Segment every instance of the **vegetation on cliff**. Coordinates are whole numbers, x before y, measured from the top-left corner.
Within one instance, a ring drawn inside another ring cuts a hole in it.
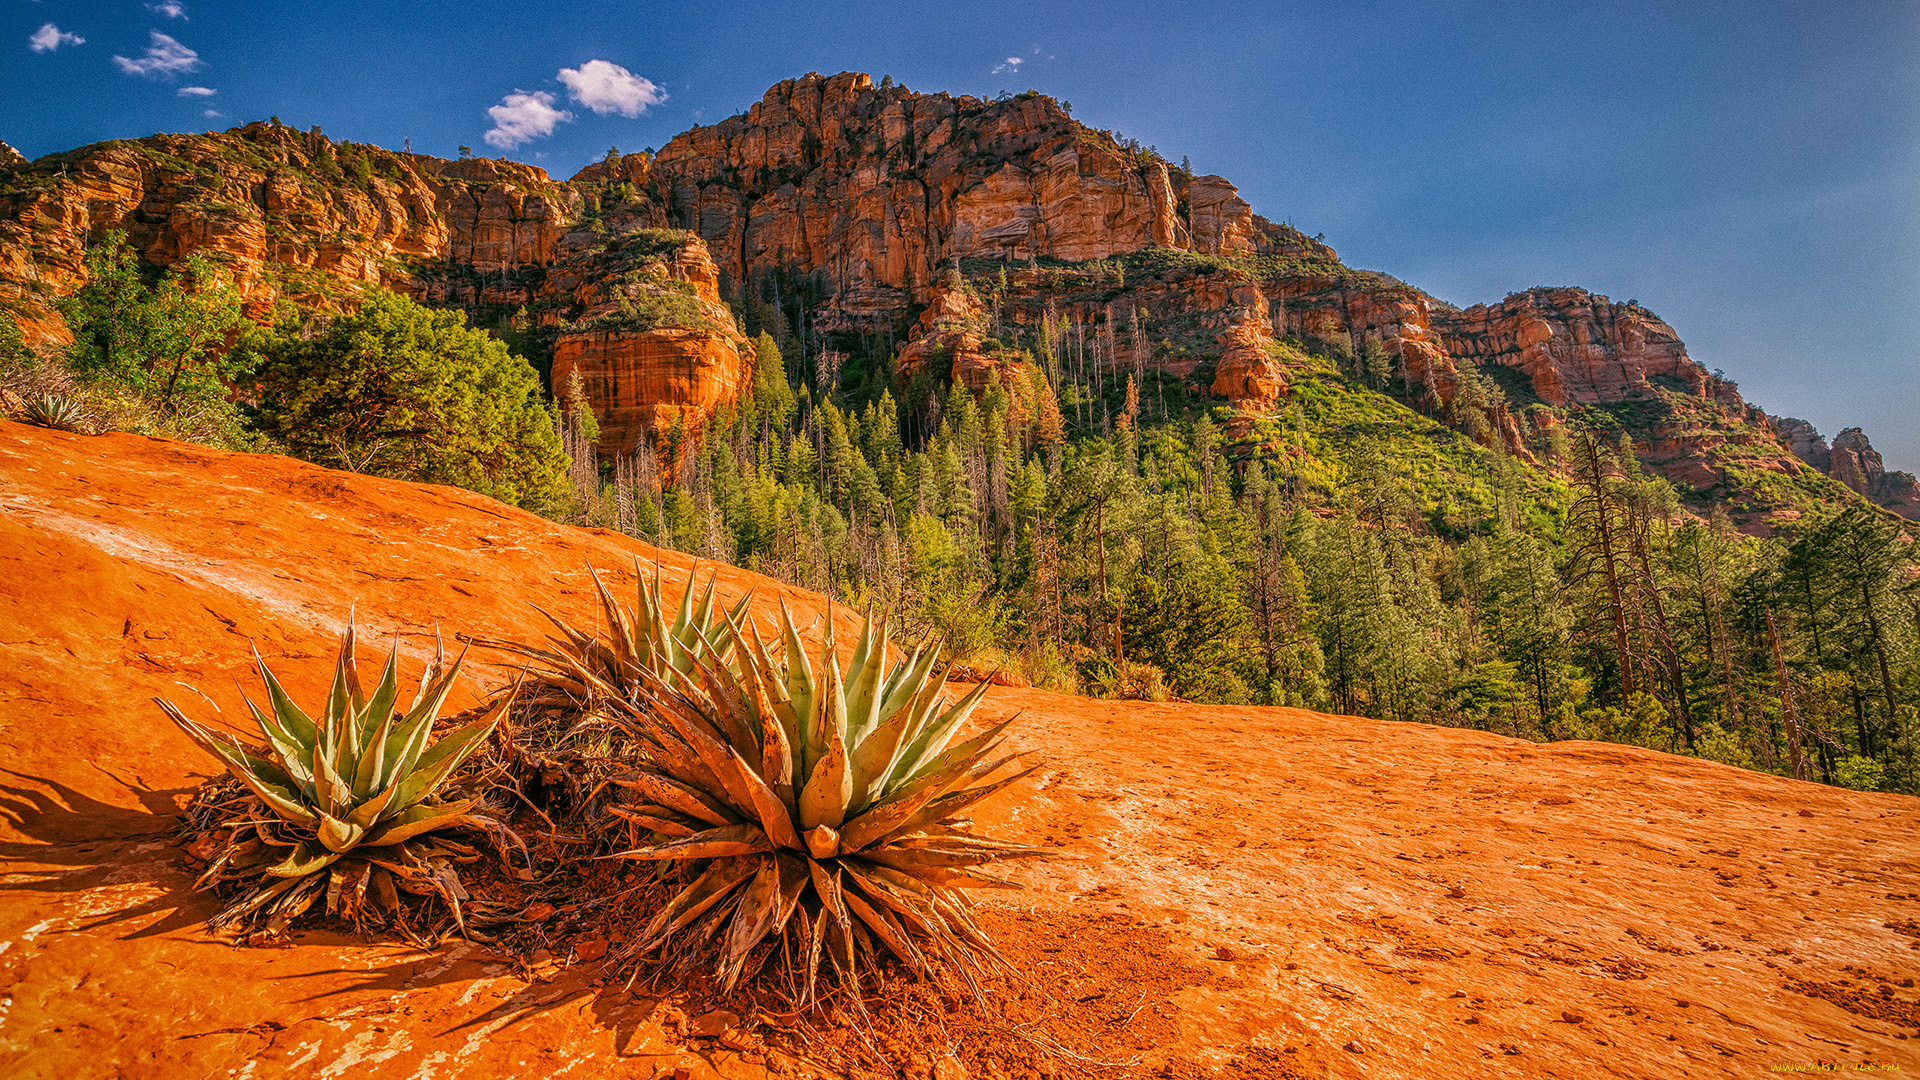
[[[235,448],[255,445],[231,399],[230,386],[249,371],[248,355],[233,345],[253,328],[242,317],[242,301],[228,274],[200,254],[189,255],[175,270],[149,273],[119,231],[111,231],[86,255],[87,283],[55,304],[72,336],[71,346],[58,351],[26,349],[14,320],[0,315],[0,385],[43,401],[68,419],[63,425],[78,430],[106,427],[171,436]]]
[[[1026,363],[993,375],[978,398],[956,382],[915,398],[917,381],[845,373],[887,370],[884,353],[789,371],[774,333],[793,333],[775,321],[760,336],[753,394],[692,439],[678,434],[579,492],[586,519],[859,602],[878,600],[945,636],[955,661],[1085,693],[1300,705],[1370,716],[1474,726],[1535,739],[1592,738],[1673,750],[1830,782],[1910,791],[1920,787],[1920,600],[1913,543],[1879,513],[1857,504],[1810,512],[1801,527],[1766,540],[1736,532],[1724,513],[1687,513],[1675,485],[1643,469],[1610,413],[1589,425],[1548,425],[1526,446],[1497,434],[1506,399],[1497,382],[1468,372],[1464,391],[1429,418],[1386,391],[1420,395],[1323,342],[1288,342],[1290,392],[1274,414],[1247,418],[1192,394],[1167,372],[1077,367],[1028,334]]]

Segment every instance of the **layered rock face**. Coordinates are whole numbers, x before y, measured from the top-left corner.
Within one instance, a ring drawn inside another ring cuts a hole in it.
[[[479,315],[529,308],[529,322],[552,343],[554,358],[582,371],[603,424],[603,450],[630,452],[658,418],[677,417],[694,429],[720,404],[736,399],[749,377],[751,352],[718,292],[719,272],[700,240],[681,236],[678,255],[637,265],[609,256],[659,214],[614,211],[588,221],[585,212],[598,195],[554,180],[537,167],[483,159],[451,161],[329,141],[320,134],[259,122],[223,133],[101,144],[18,168],[0,205],[0,299],[12,308],[29,342],[63,342],[67,332],[49,302],[83,283],[85,250],[111,230],[122,231],[144,260],[165,267],[198,253],[227,269],[255,317],[264,319],[282,297],[322,311],[350,304],[360,288],[382,285],[432,304],[461,306]],[[678,325],[570,332],[618,307],[623,290],[630,300],[669,281],[690,290],[697,304]]]
[[[1770,424],[1793,455],[1823,473],[1832,473],[1832,457],[1826,441],[1808,421],[1792,418],[1770,418]]]
[[[862,73],[785,80],[743,114],[678,135],[657,154],[608,158],[559,183],[533,166],[490,160],[449,161],[338,142],[275,124],[98,145],[25,165],[0,159],[0,298],[32,343],[64,339],[50,301],[80,284],[85,246],[120,228],[149,262],[165,267],[196,251],[225,264],[260,318],[282,297],[322,310],[352,303],[358,289],[378,284],[494,322],[524,315],[562,378],[579,372],[603,424],[603,452],[624,454],[674,422],[690,428],[749,384],[750,351],[721,296],[776,302],[804,291],[806,310],[791,326],[816,351],[834,331],[876,332],[909,343],[892,357],[896,374],[910,373],[941,348],[970,387],[1018,361],[994,341],[1008,328],[1068,327],[1077,366],[1168,372],[1254,413],[1280,406],[1290,380],[1276,340],[1385,346],[1406,392],[1423,407],[1450,405],[1462,364],[1524,375],[1530,413],[1634,403],[1689,413],[1635,432],[1643,457],[1673,479],[1718,498],[1743,468],[1827,473],[1880,504],[1915,513],[1900,474],[1885,474],[1868,447],[1845,457],[1789,434],[1782,442],[1731,386],[1692,361],[1672,328],[1645,309],[1573,288],[1534,289],[1461,311],[1387,275],[1347,268],[1325,244],[1256,215],[1228,180],[1172,169],[1155,155],[1074,122],[1061,105],[1036,93],[995,101],[876,85]],[[652,230],[689,230],[702,239],[657,264],[628,257]],[[996,277],[991,315],[944,284],[956,267],[974,284]],[[1524,426],[1501,408],[1491,428],[1524,457]],[[623,304],[650,314],[626,320]]]
[[[632,455],[646,438],[662,439],[677,428],[686,435],[694,434],[719,406],[738,399],[750,379],[750,352],[744,361],[741,347],[727,335],[703,329],[664,328],[640,332],[593,332],[563,337],[555,348],[554,375],[558,386],[574,371],[580,371],[594,412],[602,427],[598,450],[603,457]]]
[[[738,330],[718,291],[718,272],[706,248],[697,238],[688,237],[677,252],[622,275],[635,280],[610,279],[586,286],[597,298],[573,328],[559,334],[554,347],[552,377],[556,388],[568,387],[577,373],[601,427],[599,453],[604,457],[632,455],[644,439],[662,440],[677,428],[689,438],[718,407],[741,398],[751,381],[753,346]],[[700,307],[699,324],[621,328],[621,309],[682,291],[673,286],[682,285]]]
[[[41,337],[63,337],[56,320],[45,317],[46,302],[77,287],[85,276],[84,249],[118,229],[146,261],[165,268],[196,252],[224,266],[257,316],[281,296],[320,307],[367,284],[417,292],[409,263],[444,259],[481,275],[551,262],[559,240],[577,219],[580,196],[536,168],[509,162],[474,160],[456,162],[331,142],[320,134],[260,122],[219,134],[169,135],[99,144],[46,159],[17,173],[0,203],[0,297],[42,317],[33,322]]]
[[[1287,385],[1282,366],[1272,349],[1274,343],[1265,298],[1256,289],[1248,288],[1243,291],[1246,304],[1230,308],[1230,322],[1217,338],[1222,349],[1210,391],[1242,408],[1269,409],[1286,393]]]
[[[1809,422],[1797,419],[1768,417],[1769,422],[1796,457],[1876,504],[1910,520],[1920,520],[1920,480],[1910,473],[1886,470],[1880,455],[1860,428],[1845,428],[1829,446]]]
[[[985,335],[986,314],[979,301],[962,288],[939,287],[915,328],[915,337],[897,352],[895,371],[908,379],[941,354],[950,362],[950,377],[977,393],[985,391],[996,372],[1005,380],[1021,365],[1017,353],[1009,354]]]
[[[776,269],[829,280],[830,296],[815,317],[823,326],[898,322],[934,297],[939,269],[961,258],[1089,260],[1159,245],[1226,255],[1289,254],[1331,259],[1331,249],[1257,216],[1225,178],[1188,176],[1157,158],[1072,121],[1058,103],[1034,93],[998,102],[877,87],[862,73],[780,82],[744,115],[677,136],[656,156],[632,155],[589,166],[569,182],[556,182],[536,167],[485,159],[450,161],[342,143],[276,124],[101,144],[21,165],[0,197],[0,294],[31,342],[60,342],[67,333],[49,303],[82,283],[85,248],[120,229],[147,262],[164,267],[199,252],[226,266],[259,319],[282,297],[320,310],[350,304],[358,289],[377,284],[491,319],[521,307],[552,342],[554,361],[588,377],[609,447],[631,447],[660,408],[706,412],[745,386],[742,347],[718,289]],[[690,228],[703,237],[711,256],[710,325],[568,332],[610,299],[596,290],[605,235],[646,228]],[[979,364],[962,363],[962,377],[985,376]]]
[[[1155,245],[1232,255],[1325,250],[1299,233],[1259,218],[1224,177],[1190,177],[1073,121],[1056,101],[1034,93],[1002,101],[876,87],[865,74],[844,73],[826,78],[815,75],[779,83],[743,115],[681,134],[660,151],[643,179],[661,193],[669,223],[695,230],[707,241],[723,271],[740,278],[775,265],[825,273],[841,291],[861,281],[924,297],[942,266],[954,258],[1094,260]],[[579,182],[603,175],[606,166],[596,166],[574,178]]]
[[[1638,305],[1622,305],[1577,288],[1532,290],[1510,296],[1498,304],[1444,312],[1434,328],[1443,348],[1454,360],[1506,366],[1527,374],[1539,398],[1553,405],[1594,404],[1650,395],[1656,376],[1674,380],[1670,387],[1698,395],[1705,391],[1709,377],[1703,367],[1689,358],[1680,339],[1668,325]]]

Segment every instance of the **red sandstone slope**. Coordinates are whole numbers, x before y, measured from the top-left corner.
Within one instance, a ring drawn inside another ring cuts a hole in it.
[[[1775,1065],[1834,1063],[1920,1066],[1920,801],[1836,790],[1599,743],[1536,746],[1477,733],[1269,709],[1132,704],[996,689],[987,716],[1025,709],[1019,740],[1048,748],[1049,766],[983,817],[1005,834],[1056,846],[1061,858],[1025,869],[1029,891],[989,898],[986,921],[1073,1029],[1034,1013],[1036,1027],[1127,1074],[1337,1076],[1754,1076]],[[411,1077],[591,1074],[762,1076],[766,1055],[684,1037],[675,1002],[593,991],[591,965],[521,974],[471,945],[433,955],[311,930],[285,947],[235,951],[195,928],[210,906],[187,892],[169,815],[207,767],[146,700],[200,686],[232,717],[250,639],[302,694],[321,694],[334,633],[351,602],[370,632],[398,631],[415,665],[433,624],[478,634],[531,633],[530,599],[587,618],[584,563],[617,568],[654,552],[615,535],[555,526],[473,495],[122,435],[91,439],[0,423],[0,735],[7,876],[0,925],[0,1075],[28,1077],[376,1074]],[[989,1068],[992,1047],[1032,1048],[1003,1026],[950,1027],[971,1076],[1033,1076],[1020,1053]],[[892,1045],[901,1073],[924,1078],[949,1041],[932,1028],[918,1047]],[[723,591],[778,588],[727,570]]]

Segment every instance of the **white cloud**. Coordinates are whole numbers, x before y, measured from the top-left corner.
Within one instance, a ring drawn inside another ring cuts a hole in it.
[[[123,74],[151,77],[172,77],[176,75],[197,70],[204,65],[195,51],[183,45],[168,35],[150,30],[150,45],[143,56],[136,60],[117,55],[112,58]]]
[[[212,119],[224,118],[224,114],[217,110],[213,109],[206,109],[203,114],[206,117]]]
[[[148,10],[169,18],[187,19],[184,5],[176,0],[161,0],[161,2],[149,3],[146,6]]]
[[[35,52],[50,52],[64,45],[82,45],[85,39],[79,35],[59,30],[54,23],[48,22],[28,37],[30,49]]]
[[[485,143],[502,150],[509,150],[533,139],[550,136],[558,123],[573,120],[572,113],[554,108],[554,95],[543,91],[527,92],[517,90],[503,97],[501,104],[489,108],[487,112],[495,126],[483,135]]]
[[[996,75],[1001,74],[1017,74],[1020,67],[1024,62],[1023,58],[1015,56],[1006,58],[1003,62],[994,68],[991,73]]]
[[[627,117],[636,117],[651,107],[663,103],[667,98],[666,92],[650,80],[633,74],[628,69],[604,60],[593,59],[576,69],[561,68],[556,78],[567,87],[571,99],[598,114],[617,113]]]
[[[178,90],[178,96],[185,97],[209,97],[214,95],[218,92],[214,89],[198,86],[186,86]]]

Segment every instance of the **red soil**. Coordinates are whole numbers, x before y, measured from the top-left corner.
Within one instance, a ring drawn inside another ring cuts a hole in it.
[[[252,641],[298,695],[321,696],[341,622],[356,603],[365,642],[396,632],[415,672],[435,630],[523,638],[539,633],[529,601],[589,621],[588,562],[630,586],[634,556],[683,572],[691,561],[606,532],[561,527],[468,493],[337,473],[298,462],[121,435],[87,438],[0,422],[0,855],[0,1075],[12,1077],[728,1075],[800,1074],[1294,1076],[1758,1076],[1777,1066],[1920,1067],[1920,800],[1837,790],[1637,749],[1592,743],[1537,745],[1466,731],[1272,709],[1092,701],[1004,687],[988,693],[985,719],[1025,709],[1015,743],[1045,748],[1049,764],[978,816],[988,831],[1053,847],[1060,857],[1019,867],[1027,891],[987,895],[984,920],[1029,983],[1007,986],[992,1017],[910,985],[877,1001],[873,1034],[783,1031],[778,1018],[750,1015],[728,1031],[683,1000],[598,986],[591,944],[533,968],[465,943],[430,953],[314,928],[277,947],[234,949],[200,930],[212,898],[192,894],[176,840],[176,809],[211,769],[147,699],[156,694],[236,720]],[[817,618],[821,600],[724,567],[722,593],[786,599]],[[473,666],[462,707],[502,681],[502,668]]]

